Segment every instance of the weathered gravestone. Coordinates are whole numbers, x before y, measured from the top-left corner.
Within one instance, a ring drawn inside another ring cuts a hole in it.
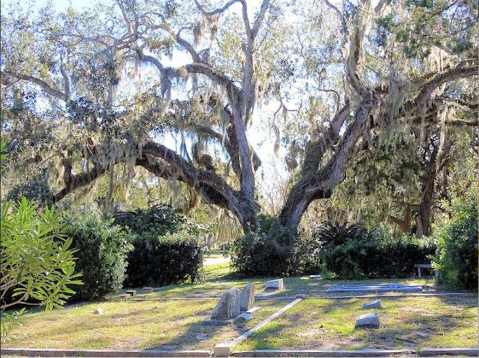
[[[136,290],[128,290],[127,289],[126,294],[129,294],[131,296],[136,296],[137,292]]]
[[[102,308],[98,308],[92,313],[97,314],[102,314],[104,312]]]
[[[283,279],[275,279],[277,280],[273,280],[266,282],[265,288],[267,289],[271,289],[278,290],[283,288]]]
[[[251,309],[253,307],[255,299],[255,283],[253,282],[254,283],[249,283],[246,287],[241,290],[240,297],[240,311],[247,311]]]
[[[380,320],[379,315],[378,313],[374,313],[372,314],[366,314],[359,317],[356,321],[355,327],[358,328],[379,328],[380,324]]]
[[[211,320],[228,320],[233,319],[240,314],[240,290],[233,288],[223,293],[218,303],[212,312],[211,316]]]
[[[379,299],[374,300],[369,302],[367,302],[363,305],[363,309],[381,308],[382,308],[381,300]]]

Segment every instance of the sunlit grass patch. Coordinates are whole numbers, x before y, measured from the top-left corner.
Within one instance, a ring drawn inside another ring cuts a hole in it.
[[[367,300],[358,298],[343,300],[317,299],[307,299],[286,312],[275,321],[276,327],[274,334],[269,334],[266,326],[234,349],[237,350],[268,349],[361,349],[365,348],[396,349],[410,348],[417,349],[428,347],[438,348],[461,347],[477,347],[478,324],[477,297],[404,297],[402,298],[382,298],[383,308],[378,310],[361,310],[362,306]],[[377,329],[355,329],[355,320],[359,315],[379,311],[381,319],[381,327]]]

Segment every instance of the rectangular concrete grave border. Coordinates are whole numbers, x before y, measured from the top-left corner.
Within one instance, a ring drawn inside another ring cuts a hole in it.
[[[416,285],[388,284],[390,285],[379,284],[375,285],[336,285],[327,289],[326,292],[415,292],[423,290],[422,286]]]
[[[219,357],[227,357],[231,354],[233,347],[245,340],[254,333],[269,323],[294,306],[303,300],[302,298],[296,299],[273,314],[248,331],[244,333],[232,341],[228,343],[224,343],[218,344],[214,347],[214,356]]]
[[[70,349],[39,349],[17,348],[2,348],[0,351],[0,356],[9,355],[44,357],[71,357],[75,356],[90,357],[211,357],[211,351],[178,351],[156,350],[92,350]]]
[[[386,295],[382,294],[362,295],[340,296],[308,296],[308,298],[317,299],[336,299],[369,298],[390,298],[413,297],[430,297],[453,296],[464,296],[477,297],[477,295],[470,293],[422,293],[420,294],[402,294]],[[164,301],[177,300],[211,300],[217,298],[209,296],[207,297],[193,297],[189,298],[183,297],[161,298],[150,298],[144,299],[130,298],[127,302],[159,301],[160,302]],[[277,299],[278,300],[288,300],[295,299],[297,296],[283,296],[275,294],[275,297],[256,297],[257,300]],[[107,302],[119,302],[119,299],[110,299],[112,300],[107,300]],[[75,307],[79,304],[74,304],[70,307]],[[86,304],[90,304],[88,303],[83,303],[80,305]],[[69,308],[70,306],[65,306],[65,308]]]
[[[479,349],[477,348],[425,348],[420,350],[419,355],[422,356],[434,356],[434,357],[446,355],[454,356],[458,355],[465,356],[475,356],[475,357],[479,356]]]
[[[358,350],[354,351],[350,350],[265,350],[245,351],[235,352],[231,353],[231,356],[240,357],[380,357],[400,355],[411,355],[413,352],[409,350],[391,350],[369,349],[365,349],[363,350]]]

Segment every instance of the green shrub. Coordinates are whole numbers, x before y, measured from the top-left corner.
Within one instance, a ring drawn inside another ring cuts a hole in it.
[[[134,236],[133,243],[133,249],[128,256],[127,278],[124,284],[129,287],[138,287],[146,285],[167,285],[180,283],[188,280],[195,281],[202,264],[201,242],[197,238],[201,233],[199,227],[188,223],[185,218],[168,209],[155,206],[145,210],[138,210],[134,212],[119,213],[115,215],[115,223],[129,228]]]
[[[287,275],[299,272],[299,259],[296,242],[297,236],[295,232],[284,228],[277,224],[271,225],[267,220],[268,225],[265,230],[260,229],[259,233],[249,233],[236,239],[231,247],[230,254],[232,258],[232,266],[235,270],[244,275],[263,276]]]
[[[15,186],[12,190],[10,190],[6,196],[6,200],[11,201],[19,201],[23,197],[36,202],[36,204],[42,207],[47,206],[53,205],[53,194],[46,180],[35,180],[29,183],[26,183]]]
[[[128,261],[127,278],[125,282],[125,286],[130,287],[138,287],[146,285],[169,285],[184,282],[190,279],[193,283],[198,275],[198,271],[201,267],[202,263],[201,246],[198,240],[186,231],[183,230],[174,234],[168,234],[158,237],[145,237],[139,236],[134,239],[133,244],[134,248],[128,257]]]
[[[46,309],[61,308],[68,298],[75,293],[69,286],[82,284],[76,278],[81,276],[75,272],[74,250],[69,248],[73,240],[65,235],[64,227],[61,222],[53,207],[41,210],[33,203],[24,198],[17,204],[3,203],[1,211],[1,259],[0,272],[1,302],[0,307],[2,311],[1,325],[2,339],[4,341],[11,336],[11,332],[18,324],[18,318],[25,310],[13,313],[2,312],[8,308],[17,305],[45,305]]]
[[[72,246],[80,252],[76,268],[76,272],[82,272],[84,284],[78,291],[72,300],[92,300],[100,298],[111,292],[115,292],[121,289],[123,284],[126,266],[126,258],[127,254],[131,249],[129,234],[120,227],[112,225],[112,219],[104,219],[94,212],[74,210],[67,213],[64,220],[67,226],[67,233],[73,240]]]
[[[321,256],[322,268],[333,273],[338,277],[342,279],[408,277],[414,273],[414,265],[420,263],[425,263],[430,261],[429,257],[435,253],[435,246],[428,240],[419,241],[418,239],[401,234],[399,234],[392,240],[387,232],[376,231],[362,237],[358,240],[347,240],[341,245],[325,247],[321,252]]]
[[[474,290],[478,291],[478,212],[477,201],[472,198],[456,204],[452,211],[452,219],[448,220],[434,228],[433,235],[437,242],[438,247],[433,264],[438,273],[438,281],[450,288],[462,288]]]

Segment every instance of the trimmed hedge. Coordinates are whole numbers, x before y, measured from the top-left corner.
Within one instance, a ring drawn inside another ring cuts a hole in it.
[[[134,248],[129,254],[127,259],[128,263],[125,286],[130,287],[138,287],[146,285],[168,285],[180,283],[190,280],[194,282],[198,276],[198,272],[202,265],[201,241],[196,238],[201,233],[197,226],[189,224],[185,218],[168,209],[155,206],[145,210],[138,210],[134,212],[123,212],[115,215],[115,223],[124,227],[128,227],[134,237],[132,243]]]

